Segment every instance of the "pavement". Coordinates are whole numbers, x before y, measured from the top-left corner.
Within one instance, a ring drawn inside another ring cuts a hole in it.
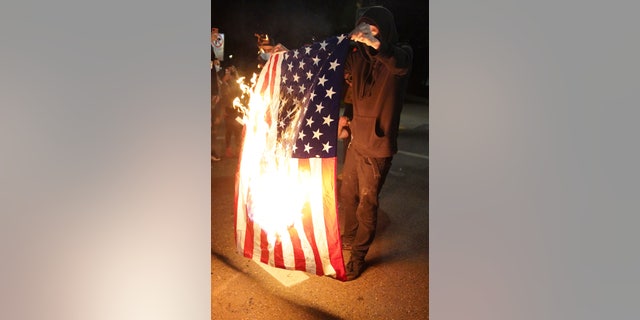
[[[428,239],[428,105],[427,99],[409,96],[406,100],[401,118],[398,154],[394,157],[391,169],[381,193],[377,235],[366,259],[368,267],[359,278],[349,282],[342,282],[329,277],[318,276],[299,271],[281,270],[249,260],[236,252],[234,241],[234,182],[238,158],[224,158],[220,161],[212,162],[211,177],[211,319],[428,319],[429,262]],[[216,142],[219,151],[224,141],[219,137]],[[349,254],[344,251],[346,263]]]

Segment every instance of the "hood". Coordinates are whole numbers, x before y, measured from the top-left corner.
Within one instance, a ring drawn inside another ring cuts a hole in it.
[[[379,33],[377,37],[381,42],[394,44],[398,42],[398,36],[394,20],[393,14],[386,8],[377,6],[378,7],[372,7],[366,10],[358,21],[357,20],[356,26],[363,22],[373,25],[377,26],[379,30]]]
[[[393,15],[388,9],[380,6],[375,6],[367,9],[357,21],[356,26],[363,22],[374,25],[378,28],[379,32],[376,37],[381,42],[381,46],[384,44],[390,45],[398,43],[398,36]],[[376,81],[375,69],[379,62],[373,58],[374,52],[375,50],[359,42],[355,44],[359,48],[358,50],[365,60],[373,63],[366,63],[364,69],[362,76],[364,80],[363,85],[359,92],[357,94],[361,97],[372,96],[372,89]]]

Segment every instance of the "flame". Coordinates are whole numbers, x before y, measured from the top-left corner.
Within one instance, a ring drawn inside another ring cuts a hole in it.
[[[239,84],[242,94],[240,97],[236,97],[233,101],[233,107],[245,115],[248,113],[248,101],[250,101],[251,90],[252,86],[254,86],[256,81],[257,75],[254,73],[251,80],[251,86],[247,85],[244,81],[245,77],[239,77],[235,82]],[[243,118],[238,120],[242,125],[247,121]]]
[[[308,200],[310,192],[314,186],[309,172],[301,172],[297,165],[297,161],[291,157],[303,113],[302,107],[299,103],[290,114],[291,121],[287,127],[281,129],[278,137],[278,111],[280,100],[261,95],[255,88],[256,74],[253,74],[251,89],[242,83],[243,92],[248,96],[248,107],[244,116],[245,130],[239,169],[238,184],[241,188],[246,187],[247,192],[245,201],[248,218],[258,224],[267,234],[267,239],[270,246],[274,245],[278,236],[288,234],[288,228],[301,228],[302,213],[303,207]],[[272,96],[279,97],[278,87]],[[243,103],[238,102],[240,108]]]

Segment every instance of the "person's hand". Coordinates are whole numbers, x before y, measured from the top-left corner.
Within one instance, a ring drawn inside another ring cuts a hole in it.
[[[341,116],[339,119],[338,126],[338,137],[339,139],[343,139],[348,138],[350,134],[348,129],[350,122],[349,118],[345,116]]]
[[[350,73],[346,72],[345,71],[344,76],[345,81],[350,87],[352,84],[352,75]]]
[[[279,43],[267,52],[264,52],[260,53],[260,57],[265,61],[268,61],[272,54],[285,51],[288,51],[288,49],[283,45]]]
[[[355,41],[360,42],[377,50],[380,46],[380,41],[374,36],[378,34],[378,28],[363,22],[358,25],[350,34],[350,39]]]
[[[271,51],[271,53],[275,53],[284,51],[288,51],[288,50],[285,46],[280,43],[279,42],[276,46],[275,45]]]

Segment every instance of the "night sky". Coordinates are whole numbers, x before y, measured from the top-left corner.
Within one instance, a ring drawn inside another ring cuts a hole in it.
[[[427,96],[428,15],[427,10],[428,2],[421,0],[370,1],[364,0],[212,0],[211,25],[225,35],[225,60],[223,65],[231,63],[239,67],[242,72],[252,72],[256,64],[257,50],[255,33],[267,33],[272,38],[273,44],[280,43],[291,49],[337,34],[350,32],[354,28],[357,8],[375,4],[384,6],[394,13],[400,41],[409,43],[414,51],[414,64],[408,91],[413,94]],[[232,59],[228,59],[229,54],[233,55]]]

